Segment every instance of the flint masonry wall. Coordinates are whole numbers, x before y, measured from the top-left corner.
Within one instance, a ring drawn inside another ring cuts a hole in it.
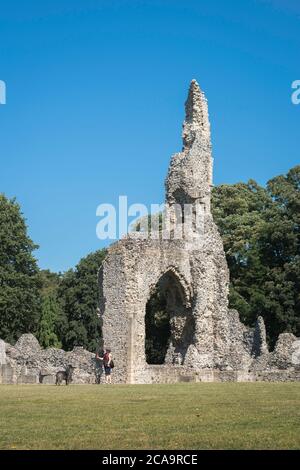
[[[87,351],[80,347],[76,347],[70,352],[66,352],[60,349],[50,348],[45,350],[41,348],[36,338],[30,334],[24,334],[19,339],[15,345],[13,346],[0,339],[0,383],[13,384],[36,384],[34,383],[55,384],[56,372],[65,370],[68,365],[74,366],[73,383],[81,384],[88,383],[101,383],[103,380],[101,363],[95,359],[95,354]]]

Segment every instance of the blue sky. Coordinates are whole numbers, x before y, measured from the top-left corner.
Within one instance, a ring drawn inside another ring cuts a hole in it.
[[[0,1],[0,78],[7,84],[7,105],[0,105],[0,191],[11,197],[16,196],[28,223],[30,236],[40,247],[36,254],[41,267],[61,272],[74,266],[80,258],[105,245],[96,236],[96,206],[101,203],[117,203],[119,195],[127,195],[130,203],[158,203],[164,200],[164,180],[171,155],[181,149],[181,127],[184,116],[184,104],[190,79],[196,78],[208,97],[212,133],[214,162],[214,184],[233,183],[254,178],[261,184],[299,163],[299,139],[300,107],[291,104],[291,82],[300,78],[300,4],[298,0],[215,0],[209,1],[177,0],[52,0]]]

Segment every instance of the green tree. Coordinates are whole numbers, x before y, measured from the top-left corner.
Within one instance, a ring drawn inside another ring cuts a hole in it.
[[[39,330],[39,339],[44,348],[48,342],[43,340],[44,336],[48,336],[49,327],[56,337],[56,340],[52,341],[54,346],[55,342],[60,347],[62,346],[65,333],[67,330],[67,326],[68,322],[66,313],[63,309],[63,302],[60,296],[60,292],[59,287],[63,279],[64,275],[60,273],[51,272],[50,270],[41,270],[39,275],[41,282],[41,295],[43,300],[41,316],[41,322]],[[51,308],[52,310],[52,315],[46,312]],[[50,303],[51,307],[46,304]],[[45,331],[42,331],[44,327]]]
[[[40,292],[41,284],[38,272],[38,268],[36,260],[33,255],[33,252],[37,247],[28,236],[27,231],[27,227],[19,206],[15,199],[7,199],[4,194],[0,194],[0,337],[9,342],[15,342],[21,334],[29,332],[36,333],[40,314],[41,302]]]
[[[289,174],[277,177],[269,181],[266,188],[260,187],[255,181],[251,180],[246,184],[224,185],[214,188],[213,195],[213,214],[223,239],[225,251],[230,272],[230,307],[235,308],[239,311],[242,321],[252,326],[258,315],[262,315],[266,323],[269,342],[272,347],[280,332],[289,331],[299,335],[300,331],[300,307],[299,294],[300,279],[299,260],[300,168],[299,166],[290,170]]]
[[[258,240],[260,232],[265,230],[264,214],[268,207],[272,207],[273,201],[265,189],[261,187],[252,179],[247,183],[240,183],[232,185],[222,185],[214,188],[212,203],[214,219],[222,236],[228,265],[230,272],[230,307],[239,310],[242,321],[252,326],[260,312],[256,307],[264,296],[263,284],[266,274],[267,267],[261,261],[260,248]]]
[[[49,294],[44,297],[42,303],[41,315],[38,330],[37,337],[41,345],[45,348],[52,347],[59,348],[61,347],[61,343],[58,338],[57,333],[58,325],[61,313],[60,307],[56,299],[55,295]]]
[[[57,297],[58,288],[62,279],[63,275],[64,274],[53,272],[52,273],[49,269],[39,270],[39,276],[41,283],[41,292],[42,296],[53,295]]]
[[[298,336],[300,335],[300,164],[290,170],[287,174],[278,176],[270,180],[267,185],[267,189],[274,202],[273,209],[273,214],[276,210],[276,215],[268,213],[269,229],[264,235],[268,240],[266,247],[267,257],[264,259],[269,263],[270,271],[265,287],[268,298],[268,302],[265,315],[272,319],[273,331],[271,333],[275,335],[284,331],[291,332]]]
[[[101,322],[98,316],[99,289],[98,282],[98,271],[101,266],[105,256],[105,250],[99,250],[80,260],[80,261],[74,270],[70,270],[63,276],[58,289],[58,296],[65,314],[65,320],[60,329],[61,333],[61,340],[64,348],[70,350],[75,346],[82,346],[89,350],[94,351],[99,348],[101,341]]]

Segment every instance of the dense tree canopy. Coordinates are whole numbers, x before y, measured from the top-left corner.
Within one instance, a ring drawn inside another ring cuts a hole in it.
[[[50,347],[61,348],[61,343],[58,338],[60,336],[58,327],[61,317],[62,312],[61,310],[55,294],[45,295],[42,301],[41,313],[37,335],[39,341],[41,346],[45,348]]]
[[[43,347],[63,347],[68,350],[72,349],[76,344],[95,351],[101,341],[101,325],[97,313],[99,296],[97,274],[105,255],[105,250],[100,250],[91,254],[81,260],[74,270],[70,270],[64,274],[53,273],[48,270],[39,270],[36,260],[32,253],[37,247],[28,236],[26,224],[19,207],[15,200],[9,200],[4,195],[0,195],[0,337],[6,341],[13,343],[24,333],[30,332],[36,335]]]
[[[41,305],[40,290],[41,285],[36,260],[33,255],[33,251],[37,248],[27,234],[27,227],[19,206],[14,199],[10,200],[0,193],[0,337],[5,340],[13,342],[23,333],[37,331]]]
[[[66,272],[61,281],[58,290],[58,294],[64,314],[64,318],[60,326],[61,336],[61,340],[64,348],[68,350],[77,345],[82,346],[92,351],[98,349],[101,342],[101,323],[97,314],[99,298],[99,291],[97,274],[105,256],[105,250],[99,250],[84,258],[80,261],[74,270],[70,270]]]
[[[61,304],[58,298],[58,288],[62,278],[61,274],[54,273],[49,270],[40,270],[39,275],[41,283],[41,294],[42,300],[39,324],[37,333],[37,337],[40,343],[44,348],[51,347],[61,347],[62,343],[60,339],[61,337],[61,326],[64,321],[64,313],[62,309]]]
[[[277,177],[269,181],[266,188],[262,188],[255,182],[251,180],[246,184],[224,185],[214,188],[213,195],[213,215],[222,236],[231,278],[230,293],[230,306],[238,310],[243,321],[252,326],[258,315],[262,315],[266,322],[269,341],[272,346],[280,333],[287,330],[299,336],[300,332],[300,177],[300,165],[289,171],[288,175]]]

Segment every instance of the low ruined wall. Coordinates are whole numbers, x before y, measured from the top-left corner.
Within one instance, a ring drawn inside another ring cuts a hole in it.
[[[95,354],[85,350],[81,347],[75,347],[73,351],[67,352],[63,350],[54,348],[42,349],[37,340],[32,334],[26,334],[21,336],[15,345],[13,346],[0,339],[0,383],[5,384],[33,384],[37,383],[54,384],[56,379],[56,373],[59,371],[65,371],[68,365],[72,365],[75,368],[73,374],[72,383],[81,384],[86,384],[101,383],[103,380],[103,370],[101,361],[95,359]]]
[[[199,369],[182,365],[172,365],[168,364],[158,365],[147,365],[142,369],[132,370],[131,383],[149,384],[160,383],[203,382],[253,382],[258,381],[275,382],[300,381],[300,340],[290,333],[280,334],[274,350],[270,353],[265,347],[253,350],[249,360],[242,362],[243,368],[228,366],[224,368],[205,368]],[[65,370],[68,365],[75,366],[72,383],[79,384],[90,384],[103,383],[104,377],[102,363],[95,358],[95,354],[85,350],[81,347],[75,347],[70,353],[56,348],[42,349],[34,335],[27,334],[22,336],[13,347],[0,339],[0,384],[55,384],[56,372]],[[121,383],[118,374],[112,373],[112,382]]]
[[[197,382],[254,382],[258,381],[275,382],[300,381],[300,369],[291,368],[287,370],[277,369],[257,371],[246,370],[230,370],[204,369],[199,371],[181,366],[153,365],[147,365],[143,373],[136,374],[134,383],[143,383],[147,384],[164,383]]]

